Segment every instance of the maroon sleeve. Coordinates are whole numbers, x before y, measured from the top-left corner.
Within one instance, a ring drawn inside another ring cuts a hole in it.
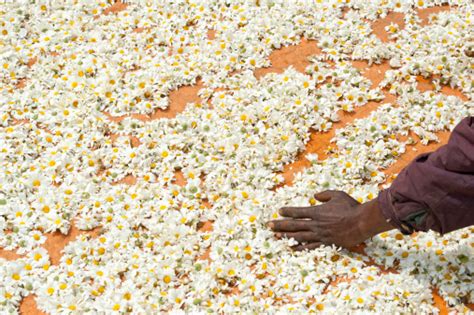
[[[436,230],[442,234],[474,224],[474,117],[469,117],[462,120],[453,131],[447,144],[432,153],[421,154],[404,169],[400,173],[389,188],[380,192],[378,199],[382,213],[391,223],[405,234],[410,234],[414,231]]]

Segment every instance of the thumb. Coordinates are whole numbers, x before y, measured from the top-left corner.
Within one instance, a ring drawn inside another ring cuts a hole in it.
[[[341,192],[339,191],[331,190],[327,190],[319,193],[316,193],[314,196],[315,199],[321,202],[326,202],[330,200],[338,195],[340,195]]]

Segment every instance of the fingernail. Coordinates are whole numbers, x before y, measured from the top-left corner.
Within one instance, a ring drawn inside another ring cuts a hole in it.
[[[267,222],[267,226],[272,229],[274,228],[274,223],[272,222]]]

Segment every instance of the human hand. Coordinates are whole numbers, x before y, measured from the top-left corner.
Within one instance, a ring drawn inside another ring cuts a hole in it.
[[[313,249],[321,246],[334,244],[341,247],[348,248],[359,244],[368,238],[379,233],[393,228],[386,220],[383,216],[378,206],[376,199],[366,203],[362,204],[357,201],[344,192],[340,191],[332,191],[330,190],[319,193],[314,196],[318,201],[325,202],[321,205],[306,207],[285,207],[279,210],[279,214],[290,219],[268,221],[267,225],[274,231],[277,238],[287,237],[288,238],[293,238],[301,244],[291,247],[295,250]]]

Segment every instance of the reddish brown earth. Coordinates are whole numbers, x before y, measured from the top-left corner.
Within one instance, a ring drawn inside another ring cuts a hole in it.
[[[356,119],[366,117],[379,106],[384,103],[392,103],[396,101],[395,97],[385,92],[385,99],[380,102],[370,102],[351,113],[339,112],[340,120],[334,124],[330,131],[324,133],[312,131],[310,139],[304,151],[300,152],[294,162],[285,166],[283,173],[286,185],[291,185],[294,175],[310,165],[305,156],[310,153],[316,153],[323,159],[328,157],[333,147],[330,142],[337,129],[342,128]],[[275,50],[269,57],[272,67],[255,69],[255,76],[259,78],[270,72],[281,73],[291,65],[298,71],[303,72],[308,63],[307,57],[321,53],[315,42],[303,39],[300,44]],[[185,109],[186,104],[190,102],[202,102],[197,93],[204,85],[200,79],[194,86],[183,86],[170,93],[170,107],[165,110],[159,110],[150,115],[130,115],[145,122],[153,119],[170,118],[174,117]],[[96,238],[100,231],[99,227],[92,231],[80,231],[73,224],[67,236],[57,232],[48,234],[46,243],[44,245],[51,257],[51,264],[58,264],[64,248],[68,243],[84,233]],[[419,142],[412,146],[389,168],[385,172],[389,177],[399,172],[404,167],[418,154],[434,150],[447,142],[450,132],[441,132],[437,135],[441,138],[439,143],[432,143],[427,146],[422,146]],[[387,62],[377,65],[368,66],[366,62],[354,61],[353,65],[361,70],[363,75],[372,81],[372,87],[377,86],[383,78],[385,72],[390,68]],[[403,13],[390,13],[384,19],[380,19],[372,23],[372,30],[382,41],[389,41],[388,34],[383,28],[391,23],[398,24],[400,28],[404,28]],[[29,295],[20,303],[20,314],[46,314],[38,310],[34,295]],[[418,10],[418,14],[424,23],[429,23],[428,16],[433,13],[449,10],[448,6]],[[440,310],[440,314],[448,314],[446,302],[438,295],[438,290],[433,288],[434,305]],[[433,89],[432,78],[420,78],[418,80],[418,88],[423,91]],[[115,13],[126,9],[127,4],[116,3],[102,13],[107,14]],[[22,257],[13,251],[0,250],[0,257],[10,260],[14,260]],[[465,101],[465,97],[460,91],[447,87],[443,87],[442,93],[459,97]],[[181,171],[177,170],[175,174],[175,184],[184,185],[186,181]],[[202,222],[199,231],[205,233],[213,230],[212,222]],[[115,184],[124,183],[130,185],[136,184],[136,179],[131,174]],[[385,270],[372,261],[367,264],[379,267],[381,273],[398,272],[394,269]],[[209,30],[207,35],[209,40],[214,40],[217,33],[213,30]],[[111,121],[121,121],[126,116],[114,117],[106,113]],[[350,281],[350,279],[337,278],[329,285],[335,285],[343,281]],[[364,246],[359,246],[352,249],[354,251],[364,255]],[[23,88],[27,83],[27,79],[21,79],[16,88]],[[208,248],[200,258],[210,260],[209,255],[210,250]],[[131,137],[133,147],[140,145],[139,139]],[[31,67],[37,60],[37,56],[29,59],[28,66]],[[202,205],[209,208],[209,203],[205,200]],[[239,294],[235,287],[230,294]],[[133,31],[138,33],[146,30],[141,28]],[[113,141],[118,135],[111,135]],[[473,305],[469,306],[474,309]]]

